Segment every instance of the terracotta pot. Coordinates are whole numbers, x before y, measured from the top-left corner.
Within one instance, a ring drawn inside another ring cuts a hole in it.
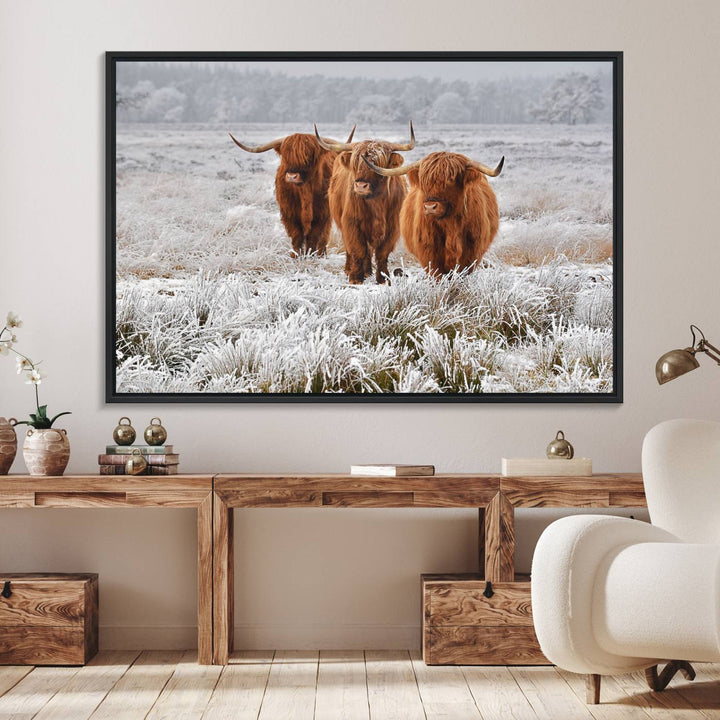
[[[30,475],[37,476],[57,476],[62,475],[68,463],[70,454],[70,447],[66,431],[62,429],[41,429],[29,428],[23,444],[23,455]]]
[[[0,475],[7,475],[17,453],[17,439],[14,427],[14,417],[7,421],[4,417],[0,417]]]

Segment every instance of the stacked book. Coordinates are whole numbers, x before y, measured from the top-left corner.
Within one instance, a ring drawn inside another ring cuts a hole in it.
[[[139,450],[148,465],[143,474],[150,475],[172,475],[178,473],[179,463],[179,454],[173,452],[173,445],[156,446],[144,445],[107,445],[105,454],[100,454],[98,460],[101,475],[126,475],[126,463],[135,450]]]
[[[351,465],[350,475],[354,475],[370,477],[402,477],[425,476],[433,476],[436,468],[432,465],[387,464],[381,464],[379,465]]]

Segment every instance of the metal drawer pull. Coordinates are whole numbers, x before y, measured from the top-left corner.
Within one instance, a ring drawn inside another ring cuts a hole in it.
[[[2,592],[0,594],[5,598],[9,598],[12,594],[10,585],[11,585],[10,581],[8,580],[9,581],[5,581]]]
[[[493,591],[491,582],[487,580],[485,589],[483,593],[483,594],[486,598],[490,598],[494,595],[494,591]]]

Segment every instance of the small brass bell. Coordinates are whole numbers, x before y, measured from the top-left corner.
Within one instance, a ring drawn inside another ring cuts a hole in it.
[[[126,474],[131,475],[139,475],[144,473],[147,467],[147,463],[140,450],[135,448],[125,464]]]
[[[155,446],[164,444],[167,438],[167,433],[164,427],[162,426],[160,418],[154,417],[151,421],[149,426],[144,430],[144,437],[147,444]]]
[[[127,417],[121,417],[116,428],[113,430],[113,438],[118,445],[130,445],[136,440],[136,432],[131,424],[131,420]]]
[[[547,447],[546,452],[547,457],[551,459],[572,459],[574,455],[574,449],[571,443],[565,439],[564,433],[561,430],[557,432],[556,437]]]

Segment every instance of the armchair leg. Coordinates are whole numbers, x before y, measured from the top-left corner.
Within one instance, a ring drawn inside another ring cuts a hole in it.
[[[673,660],[667,663],[661,672],[658,674],[658,666],[656,665],[646,669],[645,674],[649,687],[653,690],[659,692],[664,690],[677,672],[680,671],[687,680],[694,680],[695,676],[695,671],[688,661]]]
[[[586,677],[586,700],[587,704],[599,704],[600,702],[601,674],[588,674]]]

